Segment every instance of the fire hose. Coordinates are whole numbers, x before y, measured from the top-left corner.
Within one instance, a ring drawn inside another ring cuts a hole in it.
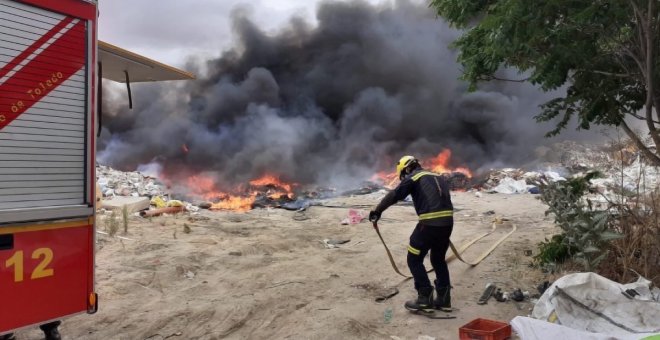
[[[488,249],[483,253],[473,262],[468,262],[461,257],[461,254],[472,245],[481,239],[493,233],[497,228],[497,223],[493,222],[491,230],[478,236],[462,245],[458,250],[451,241],[448,242],[453,254],[445,258],[447,263],[448,263],[455,258],[459,259],[460,261],[473,267],[477,265],[482,261],[507,238],[517,230],[516,224],[512,224],[512,230],[498,240]],[[389,249],[384,240],[380,232],[377,221],[373,221],[373,226],[385,249],[391,265],[396,273],[405,278],[410,278],[412,277],[402,273],[398,268]],[[433,269],[427,270],[427,274],[433,271]]]

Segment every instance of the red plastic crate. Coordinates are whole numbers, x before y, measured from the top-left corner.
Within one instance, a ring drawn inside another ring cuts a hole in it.
[[[478,318],[459,328],[459,338],[462,340],[503,340],[511,337],[512,331],[511,326],[507,323],[491,320]]]

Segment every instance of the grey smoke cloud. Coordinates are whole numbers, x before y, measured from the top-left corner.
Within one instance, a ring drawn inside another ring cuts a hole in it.
[[[488,84],[482,91],[467,93],[465,84],[457,79],[461,75],[455,52],[446,47],[459,35],[426,7],[404,1],[391,5],[372,5],[365,2],[322,2],[317,9],[317,26],[295,17],[275,34],[266,34],[243,9],[232,12],[235,46],[204,66],[209,72],[195,81],[135,88],[136,105],[133,111],[106,109],[99,158],[101,162],[124,169],[134,169],[141,164],[159,162],[167,174],[184,176],[199,171],[211,171],[228,183],[243,182],[267,172],[279,174],[285,179],[302,183],[347,184],[366,179],[377,170],[392,169],[396,159],[405,153],[425,157],[435,155],[445,148],[452,148],[455,165],[466,165],[474,169],[496,164],[516,165],[532,160],[534,148],[548,141],[542,137],[551,125],[537,124],[532,118],[538,111],[538,105],[550,98],[527,84]],[[190,152],[182,151],[184,143]]]

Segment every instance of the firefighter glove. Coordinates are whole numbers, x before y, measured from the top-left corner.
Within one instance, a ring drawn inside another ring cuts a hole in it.
[[[373,210],[369,212],[369,221],[374,222],[378,221],[380,219],[381,215],[381,213],[377,211]]]

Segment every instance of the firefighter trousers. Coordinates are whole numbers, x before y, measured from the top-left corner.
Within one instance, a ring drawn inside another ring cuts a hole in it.
[[[430,226],[418,223],[410,237],[410,242],[408,247],[407,262],[410,270],[414,279],[415,289],[419,290],[421,288],[432,287],[425,267],[423,262],[426,255],[430,250],[430,260],[436,274],[437,281],[436,282],[437,288],[450,286],[450,280],[448,268],[445,259],[453,226]]]

